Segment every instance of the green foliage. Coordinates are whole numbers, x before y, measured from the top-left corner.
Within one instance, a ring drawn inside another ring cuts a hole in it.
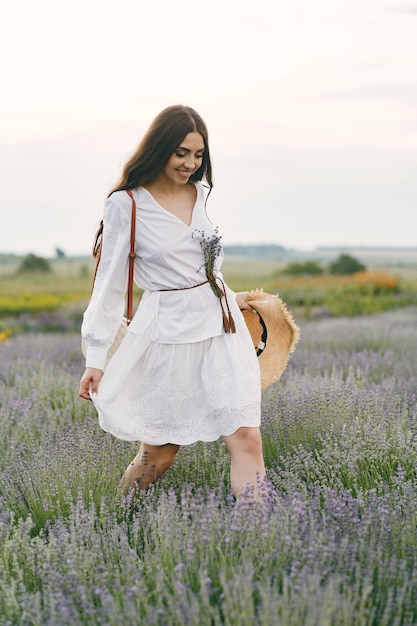
[[[324,270],[322,266],[317,262],[313,260],[307,260],[302,262],[293,262],[288,264],[282,271],[283,274],[294,276],[311,275],[315,276],[324,274]]]
[[[355,258],[347,254],[341,254],[338,258],[329,265],[329,270],[331,274],[342,275],[350,275],[362,271],[366,269],[364,265],[359,261]]]
[[[80,279],[85,279],[90,275],[89,268],[85,264],[81,266],[79,270],[79,275]]]
[[[24,257],[19,267],[18,272],[20,273],[37,272],[46,273],[50,273],[52,270],[50,263],[44,258],[30,253]]]
[[[261,288],[271,293],[278,293],[297,316],[311,317],[330,315],[358,315],[377,312],[417,303],[417,271],[413,265],[407,266],[407,272],[399,270],[393,273],[376,269],[348,276],[321,274],[316,275],[308,268],[315,267],[315,261],[307,261],[294,264],[296,268],[304,267],[304,273],[297,275],[283,273],[284,264],[280,262],[255,259],[225,259],[223,271],[227,284],[236,292]],[[72,329],[79,324],[91,294],[92,279],[94,274],[94,261],[84,257],[55,259],[51,261],[53,272],[16,272],[19,259],[8,260],[0,268],[0,332],[10,328],[15,333],[27,330],[43,330],[51,326]],[[135,303],[140,301],[141,290],[135,288]],[[53,315],[45,327],[45,313]],[[36,322],[42,319],[41,325]]]
[[[66,257],[66,255],[64,251],[61,248],[57,247],[55,248],[56,258],[58,259],[62,259]]]

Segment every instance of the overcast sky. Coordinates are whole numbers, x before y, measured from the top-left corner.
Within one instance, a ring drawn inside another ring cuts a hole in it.
[[[208,124],[216,183],[208,205],[212,221],[220,226],[225,243],[276,243],[293,248],[313,248],[319,245],[417,245],[417,0],[215,0],[187,3],[168,0],[74,0],[64,3],[53,0],[16,0],[2,3],[0,10],[0,78],[2,87],[0,145],[1,207],[0,252],[34,253],[52,256],[57,245],[70,255],[88,253],[107,192],[119,174],[120,168],[157,113],[169,104],[185,103],[197,109]]]

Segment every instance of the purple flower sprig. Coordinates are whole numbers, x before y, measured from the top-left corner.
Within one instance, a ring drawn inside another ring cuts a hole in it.
[[[200,245],[202,252],[204,261],[200,268],[204,267],[208,281],[215,295],[220,298],[224,295],[222,290],[217,283],[215,271],[216,261],[221,254],[223,250],[221,242],[221,236],[217,234],[219,230],[216,226],[214,233],[210,236],[206,238],[204,230],[195,229],[192,235],[192,239],[198,232],[200,239]]]

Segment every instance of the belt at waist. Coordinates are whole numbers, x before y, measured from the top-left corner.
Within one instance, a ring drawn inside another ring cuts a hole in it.
[[[166,289],[161,289],[157,291],[165,292],[187,290],[199,287],[205,284],[209,283],[214,293],[218,298],[222,313],[223,322],[223,326],[226,333],[235,333],[236,331],[235,323],[230,310],[225,286],[223,281],[220,277],[210,274],[208,280],[189,287]],[[223,304],[223,299],[224,297],[225,304]]]
[[[179,288],[161,289],[157,291],[166,292],[173,291],[186,290],[193,289],[208,283],[209,281],[207,280],[198,284],[187,287]]]

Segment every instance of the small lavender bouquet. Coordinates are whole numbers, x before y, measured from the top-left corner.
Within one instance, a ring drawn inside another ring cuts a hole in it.
[[[208,237],[205,236],[205,231],[197,229],[193,232],[192,237],[194,238],[195,234],[198,233],[200,237],[200,246],[202,251],[204,262],[200,269],[204,266],[206,275],[209,283],[215,295],[220,298],[225,294],[219,286],[216,281],[215,269],[216,261],[222,252],[221,237],[218,233],[219,229],[216,226],[214,234]]]
[[[222,313],[224,330],[228,333],[236,333],[235,323],[231,314],[227,297],[225,285],[221,277],[216,275],[216,261],[222,253],[221,237],[218,233],[218,227],[216,227],[214,233],[207,238],[204,231],[197,229],[192,233],[193,239],[197,232],[200,238],[200,244],[203,256],[204,262],[200,269],[204,266],[207,279],[213,292],[219,300]]]

